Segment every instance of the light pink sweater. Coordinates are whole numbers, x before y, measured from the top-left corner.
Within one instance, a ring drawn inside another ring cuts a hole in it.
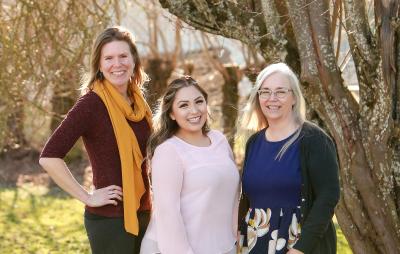
[[[170,254],[214,254],[235,253],[235,246],[237,227],[237,216],[239,192],[239,174],[233,159],[232,151],[224,135],[217,131],[210,131],[208,135],[211,141],[211,145],[207,147],[199,147],[189,144],[175,136],[167,140],[156,148],[151,165],[152,186],[153,192],[153,211],[150,223],[142,242],[141,254],[151,254],[155,253]]]

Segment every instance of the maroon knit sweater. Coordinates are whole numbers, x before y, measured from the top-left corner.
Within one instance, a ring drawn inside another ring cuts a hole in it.
[[[44,147],[40,157],[51,158],[63,158],[73,146],[79,137],[82,137],[92,167],[93,175],[93,183],[96,189],[102,188],[111,185],[122,186],[122,178],[121,165],[117,143],[107,109],[99,96],[92,91],[79,98],[75,105],[68,113],[66,117],[51,136]],[[138,141],[143,157],[146,157],[146,144],[150,134],[150,129],[147,121],[144,119],[138,122],[134,122],[127,120],[134,132]],[[86,210],[93,214],[109,217],[118,217],[123,216],[123,202],[118,201],[118,206],[108,205],[100,207],[85,207]],[[142,165],[142,173],[146,191],[141,200],[140,211],[150,210],[151,208],[148,171],[144,162]]]

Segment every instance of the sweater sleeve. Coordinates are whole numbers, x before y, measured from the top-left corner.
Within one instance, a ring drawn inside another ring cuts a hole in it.
[[[180,196],[183,183],[184,169],[180,158],[174,147],[168,143],[164,143],[157,147],[154,153],[151,164],[152,172],[152,183],[154,204],[154,212],[156,224],[157,240],[160,252],[164,254],[193,254],[193,251],[188,241],[186,230],[180,210],[181,205]]]
[[[309,180],[313,195],[313,201],[309,200],[307,201],[313,203],[306,218],[302,226],[300,239],[293,247],[305,253],[311,253],[316,244],[324,235],[328,226],[332,219],[334,213],[334,209],[339,200],[340,194],[338,171],[337,153],[333,141],[325,134],[321,133],[314,136],[309,141],[307,148],[309,152],[307,156],[306,164]]]
[[[41,153],[40,157],[57,158],[64,158],[76,142],[80,136],[84,135],[85,132],[89,129],[89,125],[91,121],[91,107],[93,107],[93,98],[87,95],[83,95],[85,96],[80,97],[74,106],[70,110],[66,116],[50,137],[44,147]]]

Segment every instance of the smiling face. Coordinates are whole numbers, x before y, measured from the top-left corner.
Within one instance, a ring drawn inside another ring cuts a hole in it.
[[[100,70],[103,74],[105,79],[107,80],[119,90],[126,91],[128,83],[133,74],[134,64],[134,60],[128,44],[127,42],[123,41],[111,41],[103,46],[101,53],[100,66]]]
[[[274,121],[284,121],[294,117],[292,107],[296,102],[292,92],[289,79],[283,74],[279,72],[276,72],[267,77],[262,84],[259,90],[266,91],[268,90],[273,92],[269,98],[262,98],[263,96],[258,95],[258,100],[261,110],[263,114],[266,118],[269,124]],[[282,96],[283,92],[281,91],[286,91],[285,95]]]
[[[194,135],[202,133],[202,129],[207,119],[208,113],[206,100],[203,95],[198,89],[193,86],[184,87],[177,91],[174,101],[173,100],[172,110],[170,114],[170,118],[178,124],[179,128],[178,132],[182,135]]]

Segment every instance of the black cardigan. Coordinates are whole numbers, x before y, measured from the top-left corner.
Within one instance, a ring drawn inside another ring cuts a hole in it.
[[[307,254],[331,254],[336,253],[336,234],[332,219],[334,213],[334,209],[339,200],[340,194],[337,154],[333,141],[324,131],[317,126],[309,122],[305,122],[302,127],[300,135],[300,159],[302,179],[301,184],[301,216],[300,220],[301,230],[301,234],[299,239],[293,248],[301,251]],[[240,201],[240,212],[239,221],[243,221],[242,220],[249,207],[249,201],[244,194]],[[247,157],[257,134],[257,133],[249,138],[246,144],[244,166],[246,163]]]

